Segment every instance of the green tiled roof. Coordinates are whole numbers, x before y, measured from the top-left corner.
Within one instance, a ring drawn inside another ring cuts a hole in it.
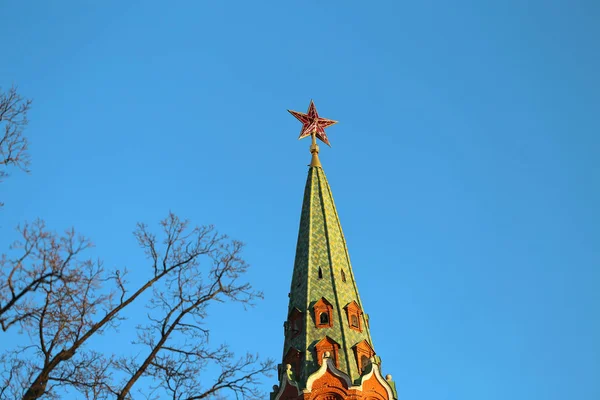
[[[292,282],[290,291],[289,312],[296,308],[302,312],[304,320],[301,332],[295,337],[287,329],[283,353],[284,357],[292,346],[303,354],[298,379],[302,387],[309,375],[318,370],[319,366],[315,358],[315,344],[326,336],[332,339],[340,345],[338,366],[354,381],[360,376],[353,349],[356,344],[365,340],[373,347],[366,318],[355,281],[346,244],[330,187],[322,168],[315,165],[309,169],[304,195]],[[323,297],[333,306],[333,327],[317,328],[314,320],[313,305]],[[350,328],[344,307],[355,300],[362,312],[360,324],[362,332]],[[319,277],[319,268],[322,273]]]

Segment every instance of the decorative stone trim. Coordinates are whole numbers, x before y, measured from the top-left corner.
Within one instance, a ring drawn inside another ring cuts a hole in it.
[[[360,385],[352,387],[351,389],[356,389],[363,392],[363,387],[365,383],[369,381],[374,376],[377,381],[384,387],[388,395],[389,400],[396,399],[394,392],[388,381],[382,376],[379,365],[377,365],[374,358],[371,358],[371,371],[360,377]],[[390,378],[391,381],[391,375]]]
[[[302,359],[303,353],[297,349],[293,347],[291,347],[286,354],[283,360],[284,363],[291,367],[288,370],[294,371],[292,372],[297,376],[298,376]]]
[[[319,370],[310,375],[306,384],[306,388],[302,390],[303,396],[298,399],[326,399],[330,397],[334,399],[342,399],[349,398],[358,400],[363,398],[374,399],[382,399],[393,400],[397,398],[390,384],[382,375],[379,367],[374,358],[371,361],[371,367],[368,373],[361,376],[359,385],[352,385],[348,375],[336,368],[331,357],[327,353],[324,357]],[[315,387],[315,382],[324,377],[328,373],[340,379],[341,383],[333,384],[327,382],[323,387],[321,382],[319,387]]]
[[[284,394],[288,393],[288,396],[284,397],[287,398],[291,394],[295,397],[299,397],[302,393],[299,388],[297,383],[295,381],[294,376],[291,365],[287,363],[286,370],[282,375],[279,389],[273,400],[280,400],[284,395]]]
[[[342,371],[338,370],[335,365],[329,354],[325,353],[320,368],[315,373],[311,374],[307,380],[306,387],[303,391],[305,393],[310,393],[312,390],[314,382],[325,375],[328,370],[334,375],[342,379],[346,384],[346,388],[350,387],[352,384],[350,377]]]

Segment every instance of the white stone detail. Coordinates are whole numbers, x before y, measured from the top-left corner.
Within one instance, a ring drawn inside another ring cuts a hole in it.
[[[327,371],[328,370],[336,376],[344,380],[349,390],[354,390],[363,391],[363,383],[375,376],[375,378],[385,389],[388,395],[388,399],[391,400],[395,399],[392,388],[382,375],[378,364],[374,363],[371,364],[371,371],[367,374],[361,377],[360,380],[361,384],[358,386],[353,386],[349,376],[336,368],[332,359],[330,358],[324,358],[324,361],[318,370],[311,375],[310,376],[307,381],[306,388],[301,392],[305,393],[309,393],[312,391],[312,387],[315,381],[324,376]],[[283,386],[275,400],[279,400],[280,394],[283,393]]]
[[[394,399],[394,396],[392,388],[382,375],[379,368],[379,364],[373,363],[371,365],[371,371],[367,374],[361,377],[361,384],[358,386],[354,386],[350,389],[354,389],[358,390],[363,391],[362,384],[367,381],[374,375],[378,382],[382,384],[382,386],[386,389],[388,396],[390,400]]]
[[[312,390],[312,386],[316,380],[324,376],[328,369],[330,370],[332,374],[344,380],[349,388],[352,383],[350,377],[346,374],[336,368],[332,359],[330,358],[324,358],[322,363],[319,369],[309,377],[307,381],[306,388],[303,392],[306,393],[310,393]]]
[[[289,379],[289,376],[287,372],[283,372],[281,382],[279,386],[279,391],[275,397],[275,400],[279,400],[283,394],[285,390],[288,385],[295,387],[297,392],[298,396],[302,393],[301,392],[297,384]],[[289,370],[291,369],[291,365],[287,363],[287,369]]]

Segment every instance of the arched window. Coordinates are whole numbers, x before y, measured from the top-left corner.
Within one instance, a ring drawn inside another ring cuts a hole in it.
[[[318,328],[328,328],[333,326],[333,317],[332,313],[333,311],[333,307],[330,302],[325,299],[326,298],[322,298],[313,305],[315,326]]]
[[[325,353],[329,353],[329,357],[334,361],[335,365],[339,368],[339,360],[338,353],[340,348],[339,344],[326,335],[323,339],[316,343],[314,348],[315,352],[315,359],[319,365],[322,365]],[[317,399],[321,399],[318,396]]]
[[[320,324],[323,325],[328,325],[329,323],[329,316],[327,312],[322,312],[320,315]]]
[[[375,357],[375,353],[370,344],[365,340],[364,340],[353,346],[353,348],[358,369],[361,373],[367,366],[371,365],[371,357]]]
[[[318,278],[321,279],[323,278],[323,273],[321,267],[319,267],[318,272]]]
[[[359,306],[355,301],[353,301],[344,307],[346,311],[348,320],[348,324],[350,329],[362,332],[361,319],[362,315],[362,311]]]
[[[343,283],[344,282],[346,282],[346,276],[343,270],[341,270],[341,275]]]
[[[288,321],[289,332],[291,339],[299,335],[303,328],[303,314],[298,308],[293,308],[289,314]]]

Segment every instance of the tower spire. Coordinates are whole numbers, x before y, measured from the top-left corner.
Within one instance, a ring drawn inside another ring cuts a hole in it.
[[[280,384],[271,392],[271,400],[371,399],[393,400],[397,397],[391,377],[385,380],[380,371],[380,360],[376,353],[371,339],[368,316],[364,311],[355,280],[344,236],[329,184],[318,158],[317,138],[330,145],[324,129],[337,121],[320,118],[311,99],[307,114],[287,110],[303,123],[299,139],[310,136],[312,141],[310,148],[312,158],[305,187],[289,302],[287,319],[284,324],[285,330],[283,361],[279,369]]]

